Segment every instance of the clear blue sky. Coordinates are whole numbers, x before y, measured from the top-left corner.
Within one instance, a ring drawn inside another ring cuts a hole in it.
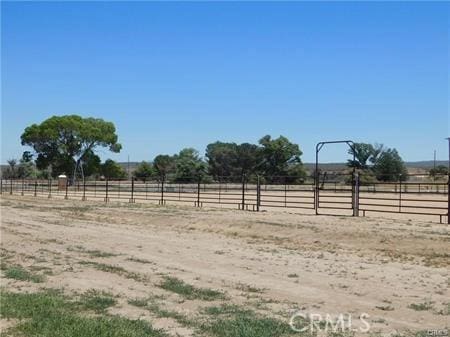
[[[449,3],[337,3],[201,2],[197,3],[125,2],[43,2],[2,2],[2,52],[2,163],[13,157],[19,157],[26,148],[20,145],[19,135],[28,124],[40,122],[53,115],[72,114],[101,117],[116,124],[123,149],[119,155],[103,152],[102,157],[125,161],[129,154],[131,161],[150,160],[158,153],[174,153],[185,147],[194,147],[203,154],[207,144],[215,141],[256,142],[265,134],[284,135],[301,145],[304,161],[314,161],[314,143],[323,140],[346,139],[380,143],[397,148],[406,161],[432,159],[434,148],[443,160],[447,155],[446,138],[449,134]],[[341,161],[346,159],[345,147],[331,147],[323,150],[323,161]]]

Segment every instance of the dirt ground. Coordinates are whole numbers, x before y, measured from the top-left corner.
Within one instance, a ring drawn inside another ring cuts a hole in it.
[[[4,289],[24,292],[47,288],[63,289],[69,293],[78,293],[91,289],[103,290],[113,293],[119,300],[117,305],[108,309],[110,313],[150,320],[155,327],[162,328],[172,335],[191,336],[195,329],[172,317],[164,317],[130,304],[129,300],[154,296],[166,310],[195,319],[206,306],[225,302],[244,306],[288,322],[294,312],[336,316],[342,313],[357,317],[367,312],[371,333],[391,334],[397,332],[449,328],[450,276],[450,226],[416,219],[389,219],[389,215],[375,218],[356,218],[340,216],[319,216],[277,212],[255,212],[186,206],[159,206],[147,204],[109,203],[86,201],[63,200],[3,195],[1,201],[1,238],[2,256],[7,262],[45,275],[45,282],[33,283],[4,277],[2,272],[1,284]],[[185,298],[159,286],[166,276],[173,276],[195,287],[221,290],[227,298],[211,301]],[[15,322],[1,320],[3,330]],[[116,266],[107,270],[100,265]]]

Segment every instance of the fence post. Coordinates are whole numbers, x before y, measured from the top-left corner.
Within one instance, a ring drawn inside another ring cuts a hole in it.
[[[38,185],[37,181],[35,181],[34,188],[34,197],[38,196],[37,195],[37,189]]]
[[[52,197],[52,180],[50,177],[48,181],[49,186],[48,193],[49,191],[48,198],[50,198]]]
[[[21,195],[24,196],[24,179],[22,179],[22,182]]]
[[[201,183],[199,179],[197,186],[197,203],[196,201],[197,205],[195,206],[200,207],[200,193]]]
[[[83,178],[83,193],[82,200],[85,201],[86,199],[86,181],[84,177]]]
[[[261,195],[260,177],[261,176],[257,175],[257,191],[256,189],[257,194],[257,198],[256,203],[257,201],[256,207],[258,212],[260,211]]]
[[[65,195],[64,199],[68,199],[68,191],[69,179],[66,179],[65,194]]]
[[[401,213],[402,199],[402,177],[403,176],[399,175],[399,213]]]
[[[360,183],[360,178],[358,173],[355,174],[355,179],[354,183],[355,185],[354,189],[355,189],[354,203],[353,216],[359,217],[359,201]]]
[[[132,177],[131,184],[131,198],[129,200],[130,203],[134,203],[135,202],[134,197],[134,180]]]
[[[108,179],[106,179],[105,188],[105,196],[104,201],[107,202],[109,201],[109,183]]]
[[[13,193],[13,181],[14,180],[10,179],[10,195],[14,194]]]
[[[315,183],[314,190],[314,202],[315,214],[318,215],[319,215],[318,209],[319,207],[319,184],[320,174],[316,166],[315,178],[314,181],[315,179],[314,185]]]
[[[162,177],[161,184],[161,194],[160,205],[164,205],[164,187],[165,177]]]
[[[243,173],[242,178],[242,199],[241,204],[242,202],[241,206],[243,211],[245,208],[245,176]]]
[[[286,177],[284,177],[284,207],[287,207],[287,190]]]

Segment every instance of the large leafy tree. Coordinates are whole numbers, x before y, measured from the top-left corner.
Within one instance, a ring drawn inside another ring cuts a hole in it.
[[[163,180],[166,180],[168,174],[173,172],[174,171],[175,163],[175,159],[173,156],[167,155],[159,155],[155,157],[153,162],[153,166],[158,177]]]
[[[217,142],[209,144],[206,149],[206,157],[208,165],[209,172],[215,179],[219,179],[222,177],[229,177],[238,176],[239,172],[236,166],[237,158],[238,155],[237,152],[238,145],[235,143],[229,143],[221,142],[217,141]]]
[[[372,165],[374,165],[379,157],[385,150],[383,144],[376,144],[374,145],[366,143],[355,143],[352,148],[349,149],[348,153],[356,158],[354,159],[348,160],[347,166],[361,170],[366,170],[370,169]]]
[[[145,181],[149,179],[153,176],[155,175],[155,171],[151,163],[149,163],[145,161],[143,161],[138,165],[133,173],[136,178],[141,180],[145,182]]]
[[[113,160],[109,159],[107,159],[102,165],[101,163],[100,171],[103,176],[107,179],[123,179],[127,176],[126,172],[123,168],[123,167]]]
[[[260,139],[259,143],[261,146],[261,155],[262,161],[259,166],[266,177],[270,180],[278,180],[284,176],[288,176],[291,168],[296,166],[297,170],[302,168],[302,163],[300,157],[303,154],[298,145],[291,142],[285,137],[283,135],[273,140],[269,134]]]
[[[198,151],[192,148],[186,148],[181,150],[179,154],[175,156],[175,181],[180,182],[196,182],[203,178],[206,172],[206,165],[200,157]]]
[[[407,180],[407,170],[402,159],[398,153],[396,149],[387,149],[380,154],[373,168],[377,179],[380,181],[390,181]]]
[[[443,179],[447,178],[449,171],[448,172],[448,167],[444,165],[439,165],[429,170],[429,174],[432,179],[435,180],[440,178]]]
[[[254,144],[247,143],[243,143],[238,145],[236,149],[236,168],[239,172],[240,175],[247,175],[253,173],[257,173],[259,165],[261,161],[261,148]]]
[[[26,145],[31,146],[37,155],[36,164],[41,169],[51,166],[53,175],[55,176],[61,173],[65,173],[71,176],[76,166],[83,163],[86,156],[91,155],[98,147],[105,147],[114,152],[119,152],[121,148],[114,124],[97,118],[86,118],[76,115],[68,115],[64,116],[54,116],[44,121],[40,124],[34,124],[26,128],[21,136],[22,145]]]

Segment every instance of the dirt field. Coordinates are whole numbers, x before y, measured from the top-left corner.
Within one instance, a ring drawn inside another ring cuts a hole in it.
[[[115,314],[134,319],[140,318],[174,336],[235,336],[204,327],[207,322],[213,324],[219,314],[206,308],[224,308],[224,304],[251,311],[262,317],[270,317],[286,325],[294,312],[336,316],[340,314],[352,315],[356,327],[360,315],[367,312],[371,330],[363,335],[402,333],[406,335],[429,329],[448,329],[450,318],[450,226],[419,220],[379,218],[355,218],[340,216],[317,216],[278,212],[252,212],[212,208],[197,209],[190,206],[112,203],[38,198],[2,195],[1,203],[2,289],[11,292],[35,292],[44,289],[62,289],[64,294],[76,296],[93,290],[102,291],[114,297],[114,304],[109,306],[103,314]],[[14,319],[1,319],[1,327],[5,331],[19,323]],[[12,266],[23,269],[29,277],[13,277]]]

